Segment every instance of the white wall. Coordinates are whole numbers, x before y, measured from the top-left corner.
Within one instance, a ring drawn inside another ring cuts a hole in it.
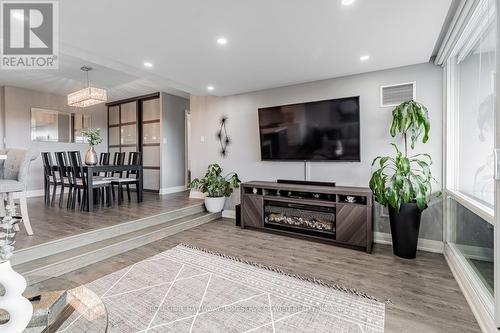
[[[166,193],[176,191],[185,186],[185,172],[186,168],[185,163],[185,110],[189,109],[189,100],[184,98],[165,93],[161,93],[162,131],[162,136],[165,141],[161,144],[161,180],[160,193]]]
[[[432,170],[437,180],[441,182],[442,138],[442,68],[428,63],[417,65],[285,87],[226,97],[191,96],[191,115],[192,132],[190,152],[193,177],[202,176],[209,163],[218,162],[227,172],[235,170],[243,181],[258,180],[267,180],[274,181],[278,178],[293,179],[303,179],[303,162],[264,162],[260,160],[260,151],[257,109],[261,107],[354,96],[360,96],[361,115],[361,162],[311,162],[310,173],[310,180],[333,181],[340,185],[368,186],[372,161],[377,155],[394,153],[390,144],[393,140],[388,133],[390,125],[392,108],[380,108],[380,85],[417,81],[417,100],[428,107],[432,126],[430,139],[425,146],[419,145],[416,152],[429,152],[434,158]],[[442,240],[442,220],[439,211],[439,204],[424,214],[421,234],[424,238]],[[222,158],[219,152],[220,146],[216,136],[219,126],[219,120],[222,115],[228,115],[227,131],[232,141],[227,158]],[[390,230],[386,220],[376,217],[375,230],[385,232]],[[239,199],[237,195],[228,201],[227,208],[230,209]]]
[[[98,153],[107,151],[107,112],[104,104],[100,104],[95,106],[82,109],[67,106],[67,97],[65,96],[52,94],[16,87],[4,86],[5,138],[5,147],[11,148],[34,149],[39,152],[47,151],[52,152],[60,151],[79,150],[84,154],[88,148],[87,144],[64,143],[36,142],[31,142],[31,120],[30,116],[32,107],[48,109],[71,113],[84,113],[92,115],[92,127],[96,128],[100,128],[104,139],[102,143],[96,147]],[[28,191],[40,190],[43,189],[43,172],[41,156],[31,164],[28,186]]]

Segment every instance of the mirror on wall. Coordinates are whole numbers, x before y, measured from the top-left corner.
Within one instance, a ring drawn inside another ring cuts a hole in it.
[[[77,143],[86,143],[86,139],[83,135],[82,132],[86,129],[90,128],[91,126],[91,116],[88,114],[76,114],[71,114],[72,123],[71,121],[72,129],[72,138],[73,138],[72,142]]]
[[[36,108],[31,108],[31,137],[32,141],[49,142],[63,142],[67,143],[71,142],[70,120],[71,114],[59,111]]]
[[[39,142],[80,143],[84,143],[85,141],[81,131],[91,127],[91,116],[87,114],[78,114],[38,108],[31,108],[31,140]]]

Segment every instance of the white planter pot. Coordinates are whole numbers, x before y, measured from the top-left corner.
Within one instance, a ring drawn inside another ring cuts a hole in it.
[[[221,212],[223,210],[226,197],[205,197],[204,202],[205,200],[205,205],[208,212],[215,213]]]
[[[18,333],[23,331],[28,325],[31,319],[33,313],[33,309],[32,305],[28,299],[24,298],[22,294],[25,290],[27,285],[26,280],[19,274],[12,269],[10,261],[0,263],[0,284],[4,287],[5,291],[4,296],[0,296],[0,308],[8,312],[10,317],[8,322],[6,324],[0,325],[0,332],[5,333]]]

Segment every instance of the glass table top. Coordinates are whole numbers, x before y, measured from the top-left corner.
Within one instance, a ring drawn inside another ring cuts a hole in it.
[[[29,326],[25,331],[27,333],[50,332],[57,332],[78,333],[82,332],[102,333],[107,332],[108,324],[108,315],[104,304],[99,296],[93,291],[87,287],[65,279],[57,277],[35,277],[28,280],[28,286],[24,294],[26,297],[31,298],[34,309],[34,314]]]

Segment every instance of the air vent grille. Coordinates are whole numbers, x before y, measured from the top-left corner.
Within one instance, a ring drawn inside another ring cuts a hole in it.
[[[416,82],[412,82],[408,83],[398,84],[383,86],[381,88],[381,107],[385,107],[396,106],[403,102],[416,99]]]

